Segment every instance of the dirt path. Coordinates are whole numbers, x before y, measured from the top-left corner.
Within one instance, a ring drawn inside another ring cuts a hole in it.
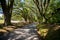
[[[33,23],[31,24],[24,26],[26,27],[16,29],[11,33],[8,34],[6,38],[8,39],[6,40],[40,40],[37,33],[36,25]]]

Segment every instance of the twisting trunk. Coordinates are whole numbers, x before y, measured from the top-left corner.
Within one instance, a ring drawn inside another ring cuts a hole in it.
[[[33,1],[36,5],[39,12],[40,17],[39,15],[38,18],[41,17],[45,19],[45,23],[47,23],[47,22],[50,17],[48,18],[47,19],[46,15],[50,2],[50,0],[33,0]],[[40,20],[40,19],[39,18],[39,20]]]

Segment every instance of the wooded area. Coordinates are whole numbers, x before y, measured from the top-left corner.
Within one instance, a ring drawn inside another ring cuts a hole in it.
[[[37,32],[41,38],[42,37],[41,40],[60,40],[60,34],[59,33],[60,33],[60,0],[0,0],[0,7],[2,9],[3,15],[2,18],[0,20],[4,20],[4,22],[3,23],[0,21],[1,24],[0,24],[1,27],[0,27],[0,29],[4,29],[5,28],[6,30],[9,28],[10,28],[10,27],[14,29],[16,29],[21,27],[24,27],[25,25],[31,24],[31,23],[37,23],[37,24],[35,24],[36,25]],[[10,21],[19,21],[18,23],[14,23]],[[12,27],[13,25],[14,27]],[[11,26],[9,27],[9,26]],[[7,29],[6,28],[7,28]],[[1,32],[0,33],[1,33]]]

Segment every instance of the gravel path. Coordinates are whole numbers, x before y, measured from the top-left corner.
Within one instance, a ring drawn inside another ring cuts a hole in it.
[[[6,38],[8,38],[5,40],[40,40],[40,39],[37,33],[36,25],[33,23],[31,24],[24,26],[26,27],[16,29],[11,33],[8,34]]]

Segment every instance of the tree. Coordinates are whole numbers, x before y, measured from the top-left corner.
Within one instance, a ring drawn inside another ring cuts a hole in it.
[[[36,5],[39,12],[38,20],[39,18],[40,20],[40,17],[44,19],[46,23],[48,21],[46,20],[50,19],[45,16],[47,13],[48,8],[50,4],[50,0],[33,0],[33,1]]]
[[[7,25],[5,26],[10,25],[11,25],[11,18],[13,6],[14,0],[6,0],[8,1],[4,0],[0,0],[1,5],[3,10],[4,16],[4,25]],[[7,4],[6,5],[6,3],[7,3]]]
[[[58,0],[59,1],[55,0],[33,0],[33,1],[35,4],[38,10],[38,14],[37,17],[39,21],[41,24],[41,22],[48,23],[49,23],[49,21],[53,22],[52,21],[55,17],[55,15],[53,19],[53,15],[56,14],[55,11],[55,10],[60,7],[60,1]],[[42,19],[44,21],[40,21]]]
[[[14,7],[15,6],[13,11],[15,12],[12,12],[20,15],[20,19],[22,17],[27,23],[27,19],[29,21],[33,21],[35,17],[32,16],[36,16],[35,15],[34,11],[35,12],[34,8],[35,9],[33,6],[34,4],[32,0],[24,0],[22,3],[20,0],[16,0],[18,1],[14,0],[17,1],[14,3]],[[27,5],[27,3],[28,3],[28,4]],[[13,17],[13,16],[12,15],[12,17]]]

